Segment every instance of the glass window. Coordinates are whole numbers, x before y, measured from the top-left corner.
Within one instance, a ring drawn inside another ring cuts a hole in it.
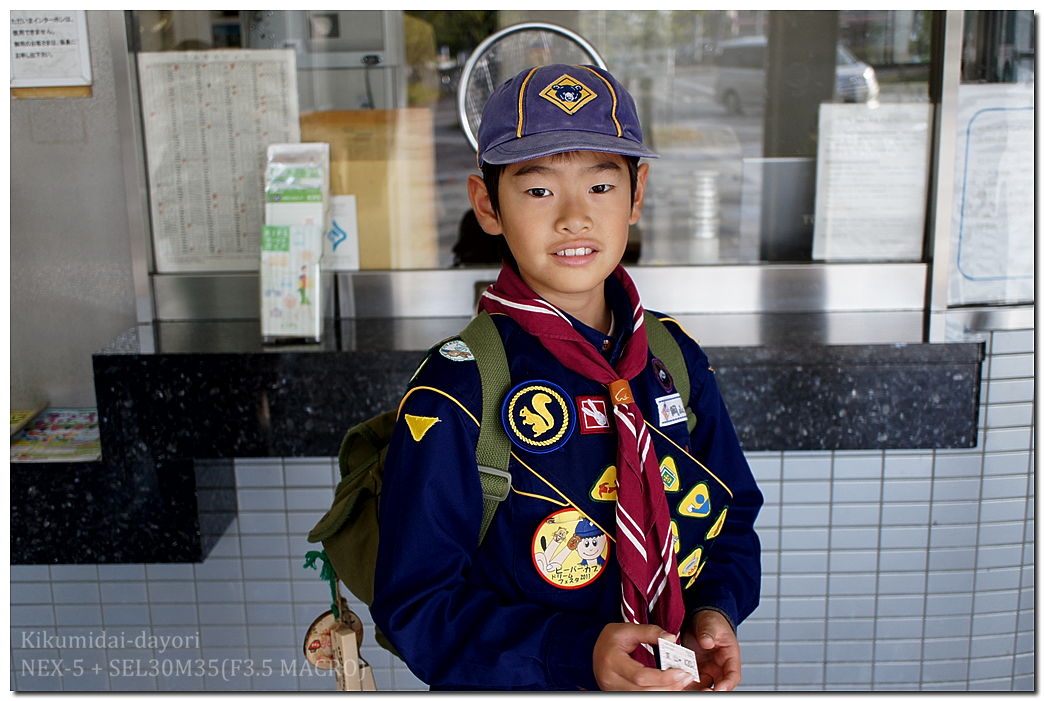
[[[956,160],[951,245],[950,306],[1033,302],[1034,298],[1035,122],[1035,16],[1031,10],[1017,11],[965,11],[961,80],[958,92]]]
[[[381,11],[164,11],[132,12],[140,52],[255,49],[293,52],[301,141],[332,139],[333,195],[353,195],[362,269],[440,268],[496,264],[496,249],[470,218],[464,180],[475,171],[474,153],[463,131],[457,109],[457,89],[464,65],[486,36],[518,22],[553,22],[589,41],[636,100],[648,143],[662,156],[653,163],[643,219],[634,227],[626,259],[640,265],[750,263],[777,261],[918,261],[922,259],[931,128],[928,92],[933,12],[913,10],[831,11]],[[1010,72],[1024,71],[1025,57],[1012,50]]]

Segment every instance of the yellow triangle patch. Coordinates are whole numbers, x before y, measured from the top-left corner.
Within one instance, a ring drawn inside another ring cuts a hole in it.
[[[436,417],[428,417],[406,414],[405,419],[414,440],[419,442],[431,428],[433,426],[441,420]]]
[[[674,553],[677,554],[680,550],[681,546],[679,532],[677,522],[672,519],[670,522],[670,529],[672,537],[673,547]]]
[[[710,528],[705,536],[705,540],[709,540],[718,536],[721,532],[727,515],[728,507],[724,507],[718,517],[713,526]]]
[[[606,468],[602,474],[594,484],[589,495],[591,499],[596,501],[611,502],[617,501],[618,484],[616,467],[613,464]]]
[[[661,475],[666,492],[678,492],[680,489],[680,480],[675,462],[673,458],[668,456],[661,462],[660,467]]]
[[[705,482],[700,482],[692,488],[689,492],[678,504],[678,513],[684,516],[696,518],[703,518],[709,516],[711,512],[711,505],[709,492],[709,488]]]
[[[678,567],[678,572],[680,577],[687,577],[695,575],[700,565],[703,551],[703,547],[697,547],[693,552],[688,555],[685,559],[681,561]]]

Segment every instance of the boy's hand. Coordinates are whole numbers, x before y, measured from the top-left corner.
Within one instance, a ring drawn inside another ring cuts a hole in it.
[[[690,625],[682,634],[682,644],[695,651],[700,680],[693,688],[727,691],[735,689],[741,679],[741,663],[739,643],[731,626],[724,616],[714,610],[702,610],[694,616]]]
[[[691,675],[681,670],[660,670],[647,667],[630,657],[630,653],[643,642],[654,646],[661,637],[674,641],[676,637],[655,625],[642,625],[627,623],[614,623],[606,626],[596,641],[593,652],[594,674],[601,690],[610,691],[681,691],[692,684]]]

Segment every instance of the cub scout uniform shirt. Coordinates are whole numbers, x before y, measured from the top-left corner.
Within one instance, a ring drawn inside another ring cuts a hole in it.
[[[615,555],[616,443],[607,388],[566,368],[508,316],[493,315],[507,353],[512,382],[500,416],[486,418],[501,422],[512,441],[512,492],[498,508],[483,542],[476,550],[483,502],[475,459],[482,396],[478,370],[469,349],[458,337],[432,350],[407,389],[387,457],[380,503],[380,541],[371,616],[413,672],[434,689],[559,690],[598,689],[592,670],[592,649],[605,624],[620,621],[620,572]],[[664,365],[651,355],[645,371],[629,383],[651,431],[676,538],[674,547],[687,615],[704,608],[717,609],[736,626],[758,606],[761,547],[752,526],[763,501],[738,443],[705,354],[674,320],[658,314],[680,345],[690,376],[689,404],[698,419],[691,435],[687,431],[684,406]],[[620,329],[616,342],[574,320],[576,328],[613,358],[631,329]],[[615,315],[617,323],[629,318],[626,301]],[[607,287],[610,303],[616,309],[620,291]]]

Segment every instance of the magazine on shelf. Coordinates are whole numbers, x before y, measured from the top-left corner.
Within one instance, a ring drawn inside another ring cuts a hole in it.
[[[87,462],[100,460],[101,454],[97,410],[93,408],[85,409],[56,408],[43,410],[33,418],[11,439],[11,462]]]

